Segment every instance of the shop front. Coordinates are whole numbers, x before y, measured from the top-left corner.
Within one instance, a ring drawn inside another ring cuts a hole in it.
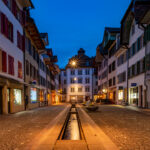
[[[130,88],[129,89],[129,104],[134,106],[138,106],[139,98],[139,91],[137,86]]]

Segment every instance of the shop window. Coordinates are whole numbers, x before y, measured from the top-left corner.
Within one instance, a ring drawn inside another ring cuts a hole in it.
[[[35,88],[31,88],[30,95],[31,104],[32,103],[36,103],[37,101],[37,89]]]
[[[17,105],[21,105],[22,101],[22,99],[21,90],[19,89],[14,89],[14,103]]]
[[[118,93],[118,98],[119,100],[123,100],[123,90],[119,90]]]
[[[138,97],[139,99],[138,87],[134,87],[136,88],[130,88],[130,103],[133,104],[138,105]]]

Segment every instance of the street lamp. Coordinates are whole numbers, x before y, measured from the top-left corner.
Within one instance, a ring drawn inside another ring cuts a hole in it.
[[[72,61],[71,65],[74,66],[76,66],[76,62],[74,61]]]

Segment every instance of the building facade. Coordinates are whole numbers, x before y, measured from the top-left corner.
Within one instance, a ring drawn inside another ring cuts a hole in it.
[[[27,7],[32,7],[32,3],[28,1],[27,3],[22,3],[19,1],[12,0],[14,1],[1,0],[0,3],[0,113],[2,114],[13,113],[19,111],[24,110],[24,61],[25,41],[23,29],[25,24],[26,11],[22,8]]]
[[[94,86],[93,81],[97,82],[94,79],[94,73],[93,58],[89,58],[89,57],[85,55],[85,51],[82,49],[81,48],[78,52],[78,55],[75,56],[70,59],[66,67],[66,69],[61,71],[61,79],[63,95],[63,99],[67,98],[66,99],[67,102],[75,101],[77,102],[81,102],[85,101],[89,99],[94,99],[94,90],[98,88],[95,87],[94,89],[93,84]]]

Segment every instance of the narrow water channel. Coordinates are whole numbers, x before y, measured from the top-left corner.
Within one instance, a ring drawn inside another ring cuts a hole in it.
[[[81,140],[81,136],[79,126],[78,120],[77,113],[70,113],[69,121],[68,122],[63,136],[63,140]],[[74,112],[75,110],[76,109],[71,110]]]

